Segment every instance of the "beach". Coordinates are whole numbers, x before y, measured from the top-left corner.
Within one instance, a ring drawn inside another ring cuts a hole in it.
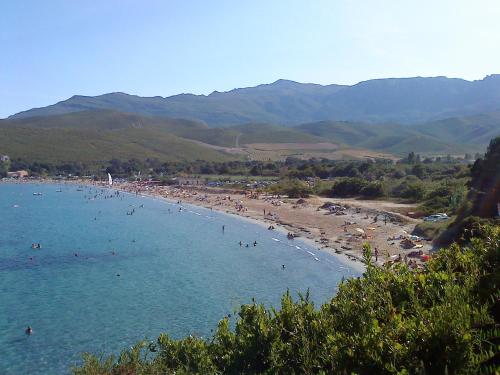
[[[328,198],[316,196],[296,199],[240,190],[208,187],[202,185],[168,186],[154,185],[143,182],[114,182],[112,186],[102,182],[95,182],[88,180],[75,180],[55,181],[50,179],[19,181],[19,182],[44,183],[67,183],[111,188],[136,195],[142,195],[166,200],[170,202],[190,204],[249,219],[274,230],[284,231],[308,243],[316,249],[345,257],[349,262],[363,262],[363,244],[370,244],[372,252],[372,262],[377,265],[392,264],[406,261],[412,268],[420,268],[428,256],[432,255],[433,247],[432,242],[412,235],[415,225],[422,221],[406,215],[416,209],[416,205],[379,200],[362,200],[351,198]]]
[[[158,186],[141,183],[114,183],[113,188],[135,194],[145,195],[182,203],[187,203],[255,220],[273,230],[283,230],[314,245],[317,249],[344,256],[354,262],[363,262],[363,245],[367,243],[371,246],[373,257],[372,261],[378,265],[408,262],[413,269],[422,266],[422,256],[427,257],[432,249],[432,243],[411,235],[414,228],[420,221],[404,214],[413,210],[416,206],[383,201],[329,198],[313,196],[307,198],[297,199],[233,190],[200,186]]]

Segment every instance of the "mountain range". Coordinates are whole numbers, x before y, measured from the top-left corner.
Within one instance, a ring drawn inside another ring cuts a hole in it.
[[[143,97],[121,93],[112,93],[96,96],[74,96],[68,99],[46,107],[32,109],[15,114],[10,118],[21,118],[62,114],[90,110],[105,109],[150,116],[190,119],[204,122],[210,126],[229,126],[248,123],[273,123],[287,126],[326,120],[356,121],[373,123],[390,122],[409,124],[438,120],[452,117],[467,116],[491,112],[500,111],[500,74],[495,74],[476,81],[442,77],[422,78],[424,77],[378,79],[361,82],[352,86],[307,84],[284,80],[279,80],[273,83],[223,92],[214,92],[209,95],[200,95],[184,94],[167,97]]]
[[[491,75],[479,81],[468,81],[443,77],[425,78],[383,79],[367,81],[352,86],[305,84],[282,80],[273,83],[221,93],[215,92],[207,96],[184,94],[166,98],[158,97],[147,98],[121,93],[113,93],[93,97],[77,96],[44,108],[37,108],[22,112],[0,121],[0,153],[33,161],[63,162],[68,161],[98,162],[111,159],[154,158],[165,161],[196,160],[226,161],[237,159],[282,159],[288,156],[337,158],[401,156],[411,151],[422,153],[445,154],[483,152],[490,139],[500,134],[500,75]]]

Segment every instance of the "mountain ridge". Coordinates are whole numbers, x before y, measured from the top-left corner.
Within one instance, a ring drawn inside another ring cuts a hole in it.
[[[238,88],[224,92],[214,91],[208,95],[180,94],[164,97],[158,96],[146,97],[120,92],[107,93],[96,96],[75,95],[70,98],[45,107],[35,108],[12,115],[9,119],[51,115],[98,109],[108,109],[151,116],[171,118],[182,118],[204,122],[210,126],[229,126],[255,122],[273,123],[289,126],[310,122],[330,120],[357,121],[373,123],[394,122],[409,124],[443,119],[455,116],[476,115],[482,113],[500,111],[500,74],[492,74],[480,80],[468,81],[460,78],[434,77],[384,78],[362,81],[354,85],[323,85],[312,83],[302,83],[281,79],[269,84],[263,84],[252,87]]]

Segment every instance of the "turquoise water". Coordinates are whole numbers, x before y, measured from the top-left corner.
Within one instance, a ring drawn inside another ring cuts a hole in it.
[[[80,363],[82,352],[116,353],[141,339],[154,339],[163,331],[177,338],[192,334],[207,336],[225,314],[233,314],[240,304],[251,302],[252,297],[268,305],[278,306],[281,296],[288,288],[294,296],[310,287],[313,300],[319,303],[330,299],[342,277],[357,276],[358,272],[341,263],[337,258],[297,241],[288,241],[283,234],[272,232],[251,222],[189,205],[180,213],[178,205],[148,198],[121,193],[118,197],[107,198],[114,191],[89,188],[77,191],[78,187],[68,185],[0,184],[0,374],[66,374],[73,365]],[[239,247],[240,239],[245,244],[258,240],[258,246]],[[29,324],[34,330],[30,337],[23,333]],[[31,249],[31,243],[41,243],[43,249]],[[32,192],[42,192],[43,196],[34,196]],[[133,216],[126,214],[135,209]]]

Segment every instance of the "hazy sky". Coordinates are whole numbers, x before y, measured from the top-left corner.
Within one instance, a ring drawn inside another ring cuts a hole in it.
[[[185,92],[201,94],[270,82],[283,78],[304,82],[350,84],[370,78],[444,75],[475,80],[492,73],[500,73],[500,0],[360,0],[356,1],[232,0],[85,0],[0,0],[0,118],[32,107],[48,105],[76,94],[93,95],[116,91],[147,96],[165,96]]]

